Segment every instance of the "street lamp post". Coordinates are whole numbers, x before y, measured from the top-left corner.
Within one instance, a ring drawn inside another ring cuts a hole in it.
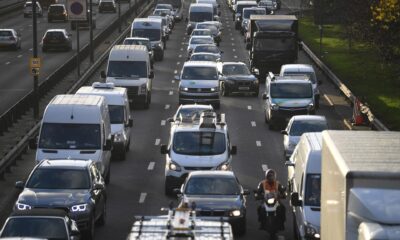
[[[37,58],[38,57],[37,40],[37,10],[36,6],[37,2],[36,0],[32,0],[32,15],[33,25],[32,23],[33,29],[33,58]],[[33,92],[34,98],[34,109],[33,111],[34,119],[38,120],[39,116],[39,102],[38,83],[38,74],[34,74],[33,79],[33,88],[34,94]]]
[[[320,34],[319,51],[320,58],[321,57],[323,57],[322,50],[323,52],[322,48],[323,34],[323,30],[324,20],[323,15],[325,14],[324,11],[324,0],[320,0],[320,23],[319,28]]]

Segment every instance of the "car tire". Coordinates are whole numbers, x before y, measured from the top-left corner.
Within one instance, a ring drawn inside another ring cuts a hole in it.
[[[226,89],[223,83],[221,87],[221,92],[222,94],[220,95],[225,96],[229,96],[230,94],[231,93],[227,90]]]
[[[83,234],[83,239],[90,240],[94,240],[95,238],[94,239],[95,227],[95,214],[93,214],[90,219],[90,221],[89,225],[90,225],[89,229],[86,230]]]
[[[101,215],[99,219],[96,221],[98,222],[96,222],[98,226],[104,226],[106,223],[107,210],[106,209],[106,198],[104,201],[102,214]]]
[[[151,93],[147,92],[147,96],[144,102],[143,103],[143,108],[145,109],[149,109],[150,101],[150,94]]]
[[[128,152],[130,149],[130,141],[131,143],[130,139],[130,137],[127,144],[127,146],[125,148],[125,152]]]

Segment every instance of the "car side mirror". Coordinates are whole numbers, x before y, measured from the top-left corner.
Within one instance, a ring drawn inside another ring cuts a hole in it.
[[[297,207],[297,206],[301,206],[302,204],[302,202],[299,198],[299,194],[297,192],[293,192],[291,195],[291,205]]]
[[[103,150],[106,151],[110,151],[112,148],[112,140],[110,139],[106,139],[106,141],[103,147]]]
[[[250,191],[248,189],[244,189],[243,191],[243,195],[248,196],[246,195],[250,195]]]
[[[94,185],[94,189],[97,190],[104,190],[105,188],[104,184],[99,183],[95,183]]]
[[[133,125],[133,119],[129,119],[128,122],[127,127],[132,127]]]
[[[100,75],[101,77],[101,78],[105,79],[106,77],[105,71],[101,71]]]
[[[265,100],[269,98],[267,94],[265,93],[263,93],[262,96],[263,99]]]
[[[38,146],[37,142],[38,140],[36,136],[35,138],[33,138],[29,139],[29,148],[33,150],[36,149],[37,149],[37,144]]]
[[[288,135],[288,132],[286,130],[283,130],[282,129],[281,134],[286,135]]]
[[[236,155],[237,153],[237,146],[232,146],[230,152],[232,155]]]
[[[174,119],[172,118],[167,118],[166,121],[170,123],[174,122]]]
[[[149,76],[149,78],[154,78],[154,72],[152,71],[150,71]]]
[[[17,181],[15,184],[15,188],[23,190],[21,189],[24,189],[25,183],[22,181]]]
[[[285,166],[290,167],[288,166],[294,167],[295,165],[295,163],[291,161],[285,161]]]
[[[160,151],[162,155],[163,154],[168,154],[168,150],[167,145],[163,144],[162,143]]]
[[[175,80],[179,81],[180,79],[179,75],[175,75],[174,78]]]

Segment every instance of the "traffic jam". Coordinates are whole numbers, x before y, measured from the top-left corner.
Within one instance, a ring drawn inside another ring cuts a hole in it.
[[[365,155],[374,148],[363,149],[368,139],[380,138],[383,142],[400,137],[396,133],[386,134],[374,132],[355,133],[351,131],[336,131],[329,127],[327,117],[320,112],[320,87],[322,83],[312,65],[301,63],[297,54],[302,48],[298,34],[298,18],[294,15],[280,13],[282,2],[278,0],[249,1],[245,0],[197,0],[190,3],[177,0],[157,0],[150,16],[135,18],[130,24],[130,34],[119,44],[113,46],[98,80],[89,85],[81,87],[75,94],[60,94],[52,98],[44,110],[39,135],[29,142],[29,148],[35,150],[35,166],[26,179],[16,182],[15,186],[20,192],[10,214],[1,229],[0,239],[98,239],[97,228],[107,229],[108,199],[113,197],[107,189],[118,173],[111,174],[114,162],[129,161],[129,155],[138,136],[133,135],[135,111],[147,112],[154,106],[156,69],[159,62],[168,61],[166,51],[177,26],[184,26],[184,34],[178,39],[184,39],[183,61],[178,71],[168,70],[175,78],[169,80],[177,84],[177,105],[167,105],[176,113],[160,123],[168,128],[168,139],[155,140],[163,166],[163,194],[177,204],[166,202],[158,215],[150,214],[132,219],[130,231],[124,239],[249,239],[247,212],[256,212],[257,222],[256,231],[262,232],[263,239],[283,239],[282,234],[290,228],[295,239],[329,239],[321,234],[321,227],[343,223],[338,220],[349,212],[353,213],[351,221],[358,224],[352,234],[340,239],[399,239],[399,225],[390,225],[394,228],[386,232],[384,220],[371,213],[371,222],[363,220],[363,209],[378,207],[375,202],[365,200],[370,198],[369,190],[387,200],[396,188],[388,181],[386,190],[374,188],[366,182],[373,176],[374,166],[362,168],[362,159],[354,158],[349,149]],[[227,98],[260,99],[263,103],[263,122],[268,129],[282,135],[283,162],[285,174],[263,165],[263,176],[253,189],[245,188],[240,181],[241,175],[234,170],[233,165],[242,146],[233,140],[229,120],[235,116],[229,116],[223,103]],[[64,29],[48,29],[43,37],[41,48],[43,53],[61,48],[66,51],[72,50],[71,34]],[[227,57],[221,46],[230,36],[223,35],[223,30],[231,26],[242,37],[240,48],[249,55],[245,59]],[[55,3],[48,6],[48,21],[67,21],[65,4]],[[20,35],[13,29],[0,30],[0,41],[6,35],[8,44],[17,50],[21,48]],[[98,0],[98,12],[117,13],[115,0]],[[342,196],[349,195],[349,203],[338,203],[335,196],[327,194],[328,189],[340,189]],[[392,238],[368,238],[371,229],[391,234]],[[249,210],[248,199],[254,199],[258,205]],[[287,182],[278,182],[278,175],[287,175]],[[71,29],[78,27],[88,22],[71,23]],[[361,138],[366,140],[353,144],[351,138]],[[229,8],[227,20],[223,17],[224,8]],[[390,153],[379,157],[394,159]],[[38,14],[43,15],[42,7],[38,5]],[[25,10],[24,17],[29,17],[32,13]],[[27,1],[25,9],[33,3]],[[321,198],[328,199],[325,206]]]

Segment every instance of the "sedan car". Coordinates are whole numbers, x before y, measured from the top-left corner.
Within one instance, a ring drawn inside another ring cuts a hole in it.
[[[210,30],[208,29],[194,29],[191,34],[191,38],[193,36],[211,36],[212,38],[212,34]]]
[[[232,93],[252,93],[252,95],[257,97],[259,93],[259,82],[256,76],[251,73],[248,68],[246,64],[242,62],[225,62],[218,65],[219,71],[222,76],[220,86],[221,94],[224,96],[228,96]],[[255,71],[256,75],[257,73],[256,69]]]
[[[2,47],[11,48],[16,50],[21,48],[21,35],[18,33],[13,29],[0,29],[0,47]]]
[[[209,29],[211,32],[215,42],[218,47],[221,40],[221,32],[213,23],[207,22],[203,22],[201,23],[197,23],[195,29]]]
[[[0,238],[15,239],[50,239],[75,240],[80,239],[80,233],[77,227],[76,222],[69,217],[66,211],[59,209],[34,209],[32,210],[20,211],[12,213],[7,219],[0,233]]]
[[[321,132],[328,129],[327,119],[323,116],[311,115],[298,115],[292,117],[289,121],[286,129],[280,132],[284,135],[283,139],[284,149],[284,154],[287,159],[290,157],[299,141],[302,134],[306,132]]]
[[[202,44],[197,46],[193,49],[192,53],[212,53],[218,55],[220,59],[223,52],[214,44]]]
[[[106,212],[106,194],[104,181],[94,162],[89,160],[60,160],[43,160],[33,169],[26,183],[20,181],[16,183],[16,187],[22,190],[14,206],[14,211],[23,211],[38,208],[49,208],[64,209],[69,212],[69,216],[77,222],[79,228],[85,237],[85,239],[93,239],[94,235],[94,227],[96,222],[100,225],[105,224]]]
[[[204,61],[219,62],[221,61],[220,56],[218,54],[210,53],[195,53],[191,55],[190,60],[191,61]]]
[[[51,29],[47,30],[42,39],[41,46],[42,44],[42,52],[46,52],[50,49],[62,49],[66,51],[68,51],[72,50],[72,43],[71,34],[70,34],[64,29]]]
[[[24,13],[24,18],[31,16],[32,16],[32,11],[33,13],[32,7],[32,3],[31,1],[27,1],[26,3],[25,1],[23,13]],[[44,16],[43,15],[43,11],[41,6],[39,2],[37,0],[36,5],[36,15],[40,17]]]
[[[181,188],[175,190],[181,202],[185,202],[190,204],[194,202],[196,204],[197,216],[227,217],[235,233],[240,234],[244,234],[246,231],[246,198],[245,196],[249,194],[249,190],[244,190],[233,172],[216,170],[217,171],[195,171],[190,173]]]
[[[193,51],[198,45],[202,45],[207,44],[213,45],[215,46],[213,37],[207,36],[194,36],[189,39],[187,50],[187,55],[188,53],[187,59],[190,59],[191,55]]]
[[[107,12],[116,13],[117,11],[116,4],[114,0],[100,0],[99,3],[98,8],[98,12],[100,13]]]

